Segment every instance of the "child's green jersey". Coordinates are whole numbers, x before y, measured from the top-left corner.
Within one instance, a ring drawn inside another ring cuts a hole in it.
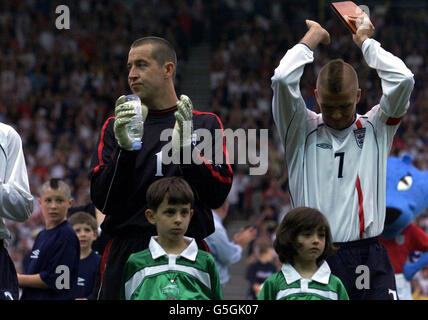
[[[121,299],[128,300],[218,300],[223,298],[217,269],[212,255],[207,252],[198,249],[197,245],[194,239],[185,237],[186,242],[190,243],[186,249],[181,253],[177,255],[167,254],[160,245],[156,242],[157,237],[152,237],[149,244],[149,248],[134,254],[130,255],[124,269],[121,287]]]
[[[267,278],[263,284],[258,299],[261,300],[350,300],[344,286],[340,279],[332,274],[328,265],[325,261],[314,274],[311,279],[302,278],[298,272],[289,264],[283,264],[281,270]]]

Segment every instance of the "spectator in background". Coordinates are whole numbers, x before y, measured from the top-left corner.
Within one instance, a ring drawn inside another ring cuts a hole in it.
[[[26,1],[14,6],[6,1],[0,1],[0,39],[1,44],[0,57],[1,64],[0,73],[0,118],[7,123],[12,123],[21,136],[27,164],[30,191],[37,192],[43,182],[51,178],[61,178],[70,185],[76,206],[86,205],[89,194],[89,185],[87,177],[90,156],[96,142],[97,131],[112,111],[110,107],[126,85],[126,77],[121,73],[123,54],[126,50],[126,44],[132,41],[133,35],[143,33],[164,36],[175,44],[180,58],[179,63],[185,65],[182,52],[195,42],[195,36],[199,37],[204,27],[197,27],[207,23],[203,2],[193,0],[186,24],[177,25],[179,3],[163,1],[145,3],[143,9],[138,1],[125,2],[118,0],[103,2],[85,1],[68,3],[71,12],[76,13],[73,27],[65,33],[52,28],[52,14],[59,1]],[[8,249],[18,270],[25,249],[22,241],[12,241]],[[31,240],[31,233],[18,226],[11,233],[12,239],[23,238]],[[180,90],[181,68],[177,73],[175,85]],[[33,219],[37,224],[35,228],[44,227],[40,219]],[[178,41],[185,32],[187,37],[187,42]],[[111,30],[108,37],[98,30]]]
[[[32,242],[31,246],[29,246],[26,244],[23,248],[25,249],[22,260],[20,271],[20,272],[17,273],[23,273],[27,268],[31,260],[32,251],[31,250],[35,240],[36,239],[39,232],[43,230],[43,228],[37,228],[36,230],[35,228],[31,234],[31,238]],[[26,241],[29,242],[31,241]]]
[[[92,245],[97,238],[98,228],[96,219],[87,212],[80,211],[73,214],[68,220],[76,234],[79,240],[80,246],[80,256],[78,278],[75,294],[76,299],[93,299],[92,293],[99,270],[99,266],[101,259],[101,255],[92,249]]]
[[[184,46],[195,45],[195,37],[189,42],[179,41],[182,37],[181,33],[203,35],[202,42],[209,41],[218,58],[212,57],[213,65],[212,96],[211,104],[207,109],[219,115],[225,128],[230,128],[227,116],[233,100],[225,85],[233,69],[239,69],[242,85],[240,102],[244,116],[243,123],[250,123],[253,129],[268,128],[272,134],[269,138],[269,158],[279,151],[283,153],[269,107],[273,92],[269,85],[272,71],[286,49],[296,42],[305,28],[303,17],[325,17],[325,25],[335,40],[331,46],[318,47],[312,68],[305,68],[301,89],[305,101],[310,105],[314,103],[313,90],[315,86],[314,78],[329,57],[342,56],[359,71],[362,98],[357,108],[362,110],[376,103],[382,92],[376,72],[372,72],[365,63],[361,63],[360,53],[349,49],[352,42],[346,29],[339,23],[327,4],[321,9],[316,1],[299,2],[299,6],[290,6],[287,1],[277,0],[258,1],[257,5],[249,1],[208,1],[190,0],[192,21],[178,27],[177,19],[181,3],[162,0],[145,2],[144,9],[139,1],[112,0],[103,2],[83,1],[67,3],[73,15],[72,28],[65,33],[51,29],[51,15],[59,1],[21,1],[17,7],[11,1],[0,1],[0,55],[2,84],[0,88],[0,118],[2,122],[15,124],[22,140],[31,192],[36,193],[42,183],[52,177],[52,172],[58,172],[71,187],[76,206],[85,205],[89,189],[86,178],[89,165],[88,160],[96,142],[96,136],[105,119],[112,114],[114,101],[126,88],[126,78],[121,71],[123,55],[136,33],[164,36],[175,45],[179,58],[183,58]],[[428,170],[428,109],[424,107],[428,97],[428,64],[425,17],[428,9],[423,2],[392,1],[389,5],[370,6],[370,13],[376,27],[376,38],[396,56],[409,57],[416,47],[423,58],[422,66],[419,58],[409,58],[410,63],[419,66],[409,112],[403,119],[390,153],[397,156],[404,151],[410,152],[422,170]],[[26,242],[13,239],[27,239],[31,247],[31,231],[43,227],[36,201],[34,213],[25,223],[16,223],[10,220],[4,220],[12,236],[8,249],[18,271]],[[260,190],[260,179],[252,175],[248,190],[253,190],[246,213],[258,213],[262,204],[257,198]],[[66,157],[55,170],[51,170],[58,148]],[[274,161],[269,160],[273,176],[278,179],[277,168],[286,164],[283,160],[271,165]],[[183,68],[177,68],[176,89],[180,91]],[[69,90],[72,78],[80,95]],[[24,81],[17,98],[14,93],[19,87],[18,77]],[[188,61],[181,59],[178,64],[185,67]],[[29,93],[26,78],[30,79],[31,89]],[[108,35],[98,30],[113,30]],[[415,132],[417,140],[408,133]],[[398,27],[401,33],[393,33]]]
[[[421,270],[417,272],[415,276],[412,280],[412,285],[414,289],[412,296],[413,300],[428,300],[428,265]]]
[[[428,212],[417,217],[415,221],[416,225],[420,227],[427,235],[428,233]]]
[[[245,192],[247,188],[250,183],[250,178],[242,166],[237,166],[235,170],[232,184],[228,199],[231,203],[230,208],[230,215],[233,217],[243,214],[245,212],[244,208],[245,198]],[[235,160],[239,158],[236,155]]]
[[[416,48],[414,48],[411,54],[406,57],[405,60],[406,66],[407,64],[414,74],[417,74],[420,70],[423,64],[423,56],[420,54],[418,49]]]
[[[261,208],[261,213],[257,217],[254,224],[258,227],[260,236],[266,237],[273,240],[276,229],[278,225],[278,215],[275,207],[266,202]]]
[[[279,210],[278,219],[277,224],[279,225],[283,219],[287,212],[291,210],[291,205],[290,198],[288,190],[286,193],[285,191],[282,197],[282,201]]]
[[[233,241],[230,241],[226,230],[223,224],[223,222],[228,213],[228,203],[226,200],[221,207],[212,211],[213,213],[215,232],[205,239],[215,260],[217,268],[219,272],[221,286],[225,286],[230,279],[229,266],[236,263],[241,260],[243,251],[251,241],[255,239],[257,235],[257,229],[253,227],[249,227],[241,230],[233,235]]]
[[[96,220],[97,224],[97,235],[96,240],[92,244],[92,249],[102,255],[107,244],[111,237],[106,233],[101,230],[100,226],[103,221],[105,217],[93,204],[91,201],[87,204],[82,206],[74,206],[68,210],[68,220],[73,215],[78,212],[82,211],[87,213]]]
[[[66,215],[73,202],[71,195],[69,185],[58,179],[51,179],[42,185],[40,191],[40,197],[38,201],[41,207],[45,225],[45,229],[40,232],[37,236],[32,249],[30,260],[24,274],[18,274],[18,280],[19,286],[23,288],[21,300],[67,300],[74,299],[74,291],[76,290],[80,251],[79,245],[79,241],[73,229],[66,219]]]
[[[263,283],[267,278],[273,274],[278,271],[278,263],[277,258],[273,250],[273,247],[271,239],[262,238],[258,238],[255,244],[253,256],[249,256],[249,261],[251,261],[247,267],[246,274],[246,278],[249,282],[248,299],[253,300],[257,300],[259,294]]]

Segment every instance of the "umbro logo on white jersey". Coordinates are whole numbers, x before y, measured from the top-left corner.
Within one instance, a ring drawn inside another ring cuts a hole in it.
[[[30,257],[32,259],[38,259],[40,252],[40,250],[38,249],[33,251],[32,252],[32,253]]]
[[[332,145],[325,143],[320,143],[315,146],[325,149],[332,149]]]

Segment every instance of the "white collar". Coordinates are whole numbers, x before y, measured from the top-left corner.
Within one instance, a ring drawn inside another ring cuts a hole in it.
[[[188,237],[184,237],[185,242],[189,245],[184,249],[181,253],[177,255],[177,258],[181,256],[181,257],[186,258],[186,259],[191,261],[195,261],[198,251],[198,247],[195,240],[192,238]],[[157,241],[158,237],[159,236],[152,236],[149,243],[149,249],[151,253],[153,259],[156,259],[162,256],[169,256]]]
[[[320,267],[318,269],[313,275],[311,278],[311,280],[324,284],[328,284],[331,272],[327,262],[325,260]],[[299,274],[293,266],[287,263],[282,265],[281,270],[285,278],[288,285],[292,283],[301,279],[302,279],[301,275]]]
[[[222,221],[219,215],[213,210],[212,211],[212,212],[214,220],[216,220],[220,222]]]

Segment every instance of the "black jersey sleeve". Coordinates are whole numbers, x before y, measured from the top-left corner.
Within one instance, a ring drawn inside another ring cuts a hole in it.
[[[123,201],[116,201],[118,197],[124,197],[128,195],[132,187],[124,177],[129,177],[132,173],[136,157],[136,152],[131,151],[127,151],[119,147],[115,138],[113,130],[114,117],[110,117],[104,124],[99,135],[97,145],[92,157],[89,176],[90,178],[90,189],[91,199],[95,206],[105,215],[109,215],[115,212],[119,212],[123,211]]]

